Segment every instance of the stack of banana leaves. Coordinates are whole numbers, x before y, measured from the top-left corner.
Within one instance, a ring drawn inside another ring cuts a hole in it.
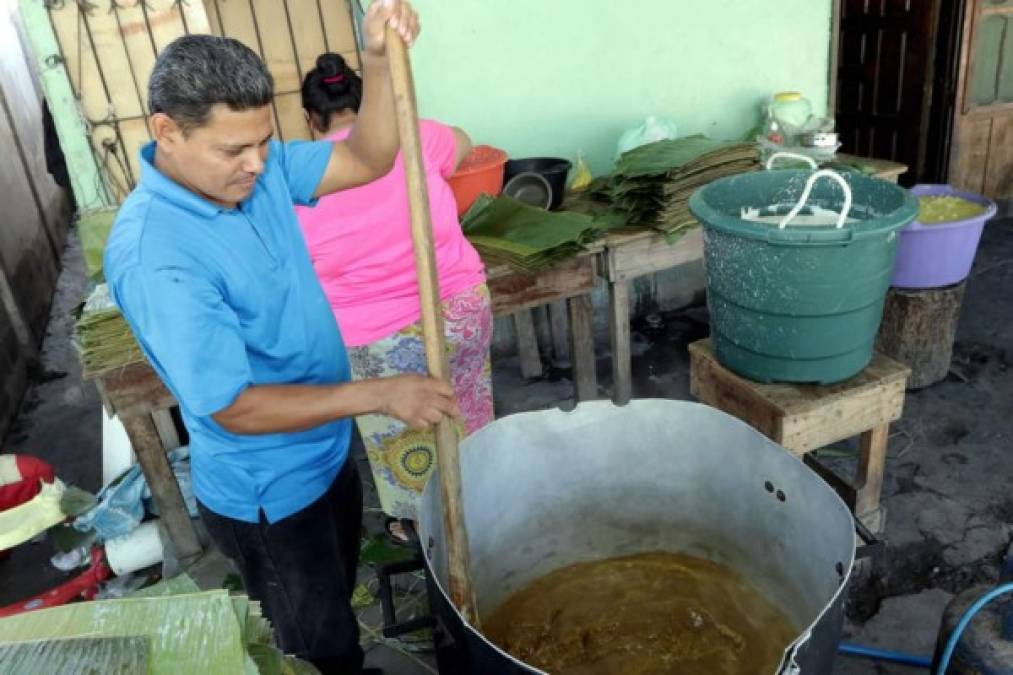
[[[695,190],[719,178],[755,170],[760,167],[757,146],[751,143],[715,141],[700,134],[673,140],[665,140],[641,146],[623,154],[617,162],[615,172],[607,178],[597,181],[593,188],[595,196],[609,202],[613,210],[618,213],[629,223],[657,229],[670,237],[676,237],[688,228],[699,225],[688,210],[688,200]]]
[[[79,354],[85,377],[94,377],[136,363],[146,361],[128,324],[110,298],[107,286],[100,283],[79,310],[74,332],[73,342]]]
[[[607,230],[624,224],[622,219],[611,213],[593,215],[571,211],[548,211],[527,205],[506,196],[493,197],[482,194],[462,219],[462,227],[466,236],[488,265],[505,264],[516,270],[530,273],[549,266],[562,259],[576,254],[588,244],[601,237]]]

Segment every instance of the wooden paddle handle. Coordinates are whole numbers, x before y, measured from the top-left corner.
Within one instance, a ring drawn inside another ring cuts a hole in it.
[[[425,352],[430,376],[451,382],[445,340],[429,202],[419,134],[416,101],[410,63],[404,42],[396,31],[387,27],[386,45],[393,89],[403,161],[407,180],[414,256],[418,279]],[[436,452],[443,499],[443,521],[448,562],[449,593],[453,603],[472,626],[479,630],[479,617],[470,572],[470,554],[463,509],[457,429],[452,419],[446,418],[436,427]]]

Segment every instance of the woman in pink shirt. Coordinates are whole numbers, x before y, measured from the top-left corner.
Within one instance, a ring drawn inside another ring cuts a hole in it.
[[[314,268],[332,307],[348,351],[354,379],[427,372],[421,332],[419,303],[403,161],[399,154],[391,173],[370,184],[323,197],[314,208],[296,208]],[[465,132],[427,119],[419,122],[429,194],[442,305],[453,382],[464,419],[464,431],[470,434],[494,419],[489,352],[492,335],[492,316],[483,263],[460,229],[455,199],[447,180],[472,145]],[[396,519],[415,519],[421,490],[435,463],[433,431],[418,431],[384,415],[367,415],[357,419],[388,526],[396,538],[404,538]],[[322,54],[302,84],[302,100],[314,137],[338,140],[347,136],[361,103],[362,81],[339,54]]]

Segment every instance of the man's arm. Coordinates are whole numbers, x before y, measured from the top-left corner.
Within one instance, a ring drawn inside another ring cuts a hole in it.
[[[255,385],[244,389],[229,406],[213,415],[214,420],[229,432],[246,435],[302,431],[342,418],[373,413],[385,414],[400,420],[415,429],[423,429],[439,422],[446,416],[460,416],[455,400],[453,388],[445,382],[420,375],[405,375],[389,378],[366,380],[337,385]]]
[[[365,184],[382,177],[390,171],[400,146],[391,80],[386,51],[386,26],[391,25],[410,46],[419,32],[418,16],[406,0],[375,0],[366,12],[363,23],[365,46],[362,63],[363,87],[362,102],[355,122],[347,139],[334,143],[331,156],[322,179],[314,193],[316,197]]]
[[[418,374],[332,385],[255,385],[238,319],[214,283],[208,280],[205,272],[177,265],[148,270],[132,267],[119,273],[114,265],[107,272],[112,294],[145,352],[177,397],[194,415],[211,417],[226,430],[239,434],[261,434],[304,430],[344,417],[376,412],[392,416],[415,428],[425,428],[448,415],[459,416],[451,385]]]

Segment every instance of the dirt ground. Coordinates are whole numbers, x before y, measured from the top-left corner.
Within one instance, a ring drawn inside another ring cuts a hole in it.
[[[1013,537],[1013,422],[1013,374],[1010,369],[1013,340],[1013,219],[989,223],[967,290],[951,374],[943,383],[907,395],[904,418],[893,426],[883,498],[887,513],[884,552],[851,588],[845,640],[930,656],[943,610],[953,594],[979,582],[994,582]],[[83,382],[71,343],[72,311],[86,292],[78,241],[72,233],[39,366],[19,416],[1,447],[4,452],[31,453],[52,463],[63,480],[95,492],[101,485],[101,407],[94,386]],[[704,307],[691,307],[677,312],[645,315],[633,323],[634,396],[689,399],[687,344],[709,332]],[[571,403],[569,371],[550,368],[538,381],[522,381],[515,358],[495,362],[494,374],[498,415]],[[45,542],[20,546],[0,566],[0,606],[49,588],[66,578],[47,562],[53,552]],[[434,673],[430,658],[380,650],[370,659],[386,666],[389,673]],[[921,672],[842,657],[835,672],[843,674]],[[847,476],[855,470],[855,445],[835,449],[834,469]],[[599,380],[603,397],[610,387],[607,339],[600,335]],[[380,516],[373,510],[369,524],[376,529]]]

